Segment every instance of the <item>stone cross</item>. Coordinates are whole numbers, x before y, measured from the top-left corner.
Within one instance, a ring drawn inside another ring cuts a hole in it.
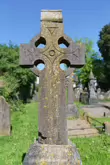
[[[64,32],[62,13],[62,11],[51,11],[53,10],[47,11],[45,10],[41,12],[41,30],[40,34],[36,36],[31,40],[29,44],[21,44],[20,49],[20,64],[21,66],[34,68],[34,72],[36,72],[40,78],[40,95],[39,118],[39,125],[38,142],[44,144],[49,144],[64,145],[68,144],[67,128],[66,113],[66,103],[65,80],[65,76],[66,72],[60,69],[60,63],[64,63],[71,66],[72,67],[80,67],[84,65],[85,61],[85,49],[83,45],[80,46],[75,44],[72,40],[72,39],[65,35]],[[39,70],[35,67],[40,63],[45,63],[45,68],[41,71],[37,71]],[[41,44],[45,44],[45,48],[39,48],[37,47]],[[60,48],[60,44],[64,44],[68,48]]]

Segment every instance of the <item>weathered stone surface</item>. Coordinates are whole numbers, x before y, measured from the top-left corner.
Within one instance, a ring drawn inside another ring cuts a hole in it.
[[[110,134],[110,122],[106,122],[104,123],[105,125],[105,131],[109,136]]]
[[[98,136],[99,134],[98,130],[94,128],[91,127],[91,126],[86,120],[82,119],[79,119],[75,120],[69,120],[67,121],[68,129],[68,133],[69,137],[73,137],[71,138],[76,137],[87,137]]]
[[[27,155],[23,165],[29,165],[33,164],[33,165],[37,164],[37,159],[39,165],[43,159],[47,161],[47,164],[55,164],[59,164],[63,162],[65,165],[67,165],[68,161],[72,165],[76,163],[74,156],[75,152],[73,147],[71,145],[71,149],[66,150],[66,146],[68,148],[67,120],[66,115],[66,99],[65,80],[66,72],[61,69],[59,64],[64,63],[74,68],[83,66],[85,62],[85,50],[84,45],[75,44],[72,39],[65,35],[63,30],[63,26],[62,11],[42,11],[41,16],[41,33],[33,38],[30,42],[30,44],[22,44],[20,47],[20,65],[27,67],[31,67],[34,73],[39,76],[40,80],[40,96],[39,117],[39,122],[38,144],[33,145],[29,153],[29,161]],[[44,70],[40,71],[39,72],[36,66],[40,63],[46,64]],[[55,163],[50,158],[50,152],[56,155]],[[63,43],[68,48],[60,48],[59,44]],[[38,48],[39,44],[44,44],[46,48]],[[41,149],[44,145],[46,149],[45,154]],[[67,153],[71,150],[71,157]],[[50,161],[47,160],[49,157]],[[64,163],[63,158],[65,158]]]
[[[6,102],[4,97],[0,96],[0,136],[6,136],[10,135],[10,109],[8,103]]]
[[[32,101],[35,102],[33,101],[39,102],[39,92],[35,91],[34,95],[33,96]]]
[[[62,15],[62,11],[60,10],[42,10],[41,15],[41,21],[46,21],[50,22],[48,21],[55,22],[59,22],[60,23],[61,22],[62,24],[63,19]]]
[[[98,101],[96,91],[96,80],[94,76],[92,71],[91,70],[89,78],[90,80],[88,85],[89,89],[89,104],[96,104]]]
[[[89,93],[86,91],[84,91],[80,93],[80,101],[84,104],[89,104]]]
[[[110,90],[106,92],[105,95],[105,99],[108,99],[109,101],[110,97]]]
[[[74,89],[75,101],[80,101],[80,96],[83,91],[83,87],[82,84],[80,84]]]
[[[71,144],[67,145],[52,145],[40,144],[36,142],[36,143],[33,144],[30,149],[24,160],[23,164],[26,165],[82,165],[81,160],[75,145]]]
[[[35,37],[31,40],[30,44],[22,44],[20,47],[20,65],[27,67],[32,67],[38,64],[42,61],[45,65],[45,69],[41,71],[38,72],[36,67],[34,68],[40,78],[40,99],[39,122],[39,141],[40,143],[49,144],[67,144],[68,139],[67,136],[67,131],[66,110],[66,106],[65,79],[65,71],[64,71],[60,69],[60,65],[61,61],[63,61],[68,64],[68,63],[73,67],[79,67],[84,65],[85,59],[85,54],[84,52],[85,50],[83,45],[77,45],[68,37],[63,33],[63,19],[61,23],[60,23],[54,20],[58,19],[59,20],[58,16],[60,12],[60,15],[62,15],[61,11],[60,11],[54,13],[54,11],[49,11],[49,13],[45,11],[42,11],[42,15],[48,14],[52,12],[50,15],[50,18],[52,14],[52,19],[48,21],[48,17],[46,21],[44,18],[41,18],[41,34]],[[45,48],[41,49],[36,47],[41,43],[46,44]],[[58,46],[62,43],[63,43],[68,47],[65,49],[63,49]]]
[[[39,102],[39,82],[37,81],[39,81],[38,77],[36,77],[36,81],[33,88],[32,87],[32,92],[31,91],[33,98],[32,96],[32,101],[36,101]],[[34,88],[34,91],[33,90]],[[33,93],[34,92],[34,95]]]
[[[68,77],[66,79],[67,85],[66,85],[68,89],[68,99],[67,112],[67,116],[70,117],[78,117],[79,115],[78,109],[77,108],[75,104],[74,103],[74,96],[73,85],[73,81],[72,83],[73,77],[72,78],[74,69],[73,68],[69,68],[69,72],[68,70],[67,75]]]
[[[79,117],[79,113],[78,109],[75,104],[68,104],[67,109],[67,117]]]
[[[86,106],[82,107],[83,111],[89,113],[91,117],[98,118],[104,117],[104,113],[106,117],[107,113],[109,114],[110,110],[104,107],[99,104],[100,105],[95,106],[91,107],[93,106]]]
[[[102,89],[98,88],[97,90],[97,94],[98,100],[105,100],[103,99],[108,100],[110,99],[110,90],[109,90],[106,92],[100,90]]]

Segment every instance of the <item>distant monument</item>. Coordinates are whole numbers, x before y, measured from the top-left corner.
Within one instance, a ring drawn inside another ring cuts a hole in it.
[[[97,97],[96,88],[97,83],[96,79],[93,74],[92,70],[91,70],[89,78],[88,89],[89,87],[89,104],[91,105],[92,104],[96,104],[98,101]]]
[[[67,79],[68,79],[68,85],[67,83],[68,91],[68,101],[67,112],[67,116],[70,117],[78,117],[79,115],[78,109],[77,108],[75,104],[74,105],[75,96],[75,92],[73,90],[73,80],[72,82],[73,78],[73,71],[76,69],[69,68],[70,72],[69,70],[70,73],[67,75],[69,75]]]
[[[65,79],[66,71],[61,70],[60,65],[62,62],[73,67],[80,67],[84,65],[85,61],[85,49],[83,45],[78,45],[73,42],[72,39],[65,35],[63,31],[63,22],[62,11],[52,10],[49,11],[44,9],[41,13],[41,33],[32,39],[29,44],[22,44],[20,47],[20,64],[21,66],[34,68],[40,79],[40,95],[39,118],[39,125],[38,140],[31,147],[29,151],[24,160],[23,165],[35,165],[39,164],[52,165],[52,164],[57,165],[63,164],[64,165],[82,165],[81,160],[75,145],[68,141],[67,127],[66,108],[66,100]],[[38,70],[36,66],[41,63],[45,64],[45,68],[41,71]],[[38,48],[39,44],[43,44],[46,46],[43,48]],[[60,48],[60,44],[64,44],[67,48]]]
[[[39,102],[39,77],[36,76],[36,80],[34,86],[34,94],[31,95],[33,95],[32,100],[33,102],[37,101],[35,102]]]

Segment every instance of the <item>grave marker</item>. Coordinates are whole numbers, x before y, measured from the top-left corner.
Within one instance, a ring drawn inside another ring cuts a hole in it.
[[[24,161],[24,165],[34,165],[34,163],[38,161],[38,165],[40,163],[42,158],[46,159],[46,163],[50,165],[55,161],[55,164],[58,164],[64,162],[65,165],[70,162],[71,163],[77,161],[77,158],[73,159],[74,153],[75,148],[68,143],[67,127],[66,112],[66,103],[65,82],[65,78],[66,72],[60,69],[60,63],[64,63],[73,67],[79,67],[84,65],[85,61],[85,50],[83,45],[80,46],[75,44],[72,40],[64,34],[63,29],[63,20],[61,11],[47,11],[45,10],[41,12],[41,33],[37,36],[33,38],[29,44],[22,44],[20,47],[20,64],[21,66],[34,68],[34,72],[39,75],[40,81],[40,97],[39,120],[39,124],[38,143],[35,143],[31,148]],[[35,67],[41,63],[45,64],[45,69],[40,71]],[[70,152],[71,149],[71,156],[64,157],[61,157],[67,153],[65,152]],[[39,44],[43,44],[46,46],[43,48],[38,48]],[[60,44],[64,44],[68,48],[60,48]],[[50,159],[50,155],[51,151],[54,156],[55,157]],[[45,155],[43,152],[42,147],[44,147],[46,151]],[[55,151],[58,149],[59,153]],[[60,151],[61,146],[63,149]],[[65,149],[65,145],[67,146]]]
[[[88,86],[89,88],[89,104],[97,104],[98,100],[97,98],[96,87],[97,82],[96,79],[93,74],[92,69],[90,73]]]
[[[6,102],[4,97],[0,96],[0,136],[9,136],[10,134],[10,109],[8,103]]]
[[[67,112],[67,116],[70,117],[78,117],[79,115],[78,110],[75,104],[74,103],[74,97],[75,99],[74,94],[75,96],[73,89],[73,81],[72,83],[73,77],[72,78],[73,72],[75,69],[71,68],[69,68],[67,74],[68,76],[67,80],[68,94],[68,101]]]

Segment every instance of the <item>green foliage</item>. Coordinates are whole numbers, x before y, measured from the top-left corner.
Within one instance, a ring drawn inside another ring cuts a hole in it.
[[[102,29],[99,34],[99,38],[98,43],[99,50],[101,53],[105,61],[109,61],[108,60],[110,61],[110,23],[106,25],[105,25]]]
[[[85,46],[86,50],[85,55],[86,53],[86,63],[83,68],[76,70],[76,74],[80,77],[79,78],[82,82],[84,86],[87,86],[89,80],[89,76],[91,69],[95,72],[96,68],[95,70],[95,63],[99,64],[98,63],[96,59],[100,57],[99,56],[93,49],[93,42],[90,40],[86,38],[87,39],[84,39],[76,40],[76,43],[83,43]],[[100,77],[100,72],[98,72],[97,77]],[[99,65],[96,66],[99,67]]]
[[[101,30],[99,34],[99,38],[98,43],[99,51],[100,51],[102,56],[104,59],[104,71],[103,75],[102,84],[103,88],[108,89],[110,88],[110,78],[109,80],[110,76],[110,23],[106,25],[105,25]]]
[[[5,87],[2,89],[0,89],[0,94],[4,96],[8,102],[13,103],[11,102],[22,100],[23,102],[27,102],[27,100],[31,98],[31,84],[34,84],[36,78],[32,72],[28,69],[22,68],[19,66],[19,47],[14,45],[10,43],[9,46],[5,45],[0,45],[0,73],[1,79],[3,79],[5,83]]]

